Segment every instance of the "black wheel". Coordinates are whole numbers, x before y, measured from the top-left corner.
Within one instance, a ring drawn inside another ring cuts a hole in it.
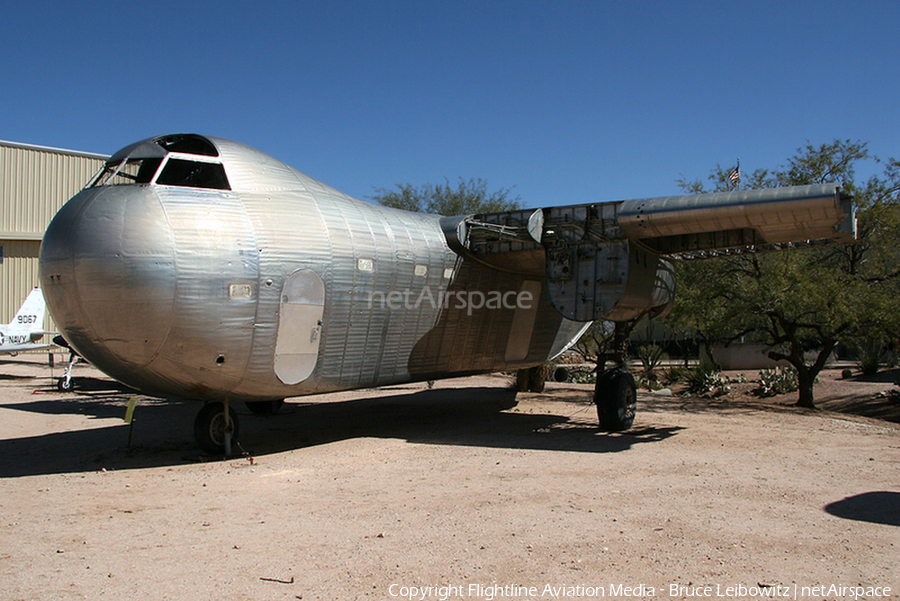
[[[527,392],[529,388],[529,384],[530,378],[528,369],[519,369],[516,374],[516,385],[517,391],[522,392]]]
[[[543,365],[540,365],[525,369],[521,369],[517,371],[517,388],[519,392],[529,392],[542,393],[545,388],[545,383],[548,376],[548,371]]]
[[[284,399],[276,399],[278,400],[264,401],[249,401],[245,402],[246,407],[253,413],[259,415],[268,415],[277,413],[284,403]]]
[[[59,391],[66,392],[71,392],[73,389],[73,378],[60,377],[57,382],[57,387]]]
[[[636,407],[636,385],[632,374],[623,368],[618,367],[609,370],[598,376],[595,387],[594,398],[597,408],[599,422],[601,429],[609,431],[622,431],[631,428],[635,419]]]
[[[528,390],[535,393],[540,393],[544,392],[547,375],[547,371],[543,365],[539,365],[529,369],[528,372],[529,381]]]
[[[225,444],[226,424],[224,404],[219,402],[212,402],[204,406],[196,416],[194,424],[195,440],[202,449],[210,454],[221,455],[225,453]],[[238,422],[236,412],[229,405],[229,409],[232,443],[238,440]]]

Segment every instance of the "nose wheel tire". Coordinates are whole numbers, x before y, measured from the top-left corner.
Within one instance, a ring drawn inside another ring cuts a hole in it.
[[[636,386],[634,378],[625,368],[617,367],[598,375],[595,386],[594,399],[597,409],[599,422],[601,429],[612,432],[627,430],[632,427],[635,418],[636,408]]]
[[[226,453],[226,434],[230,430],[232,444],[238,438],[238,423],[236,411],[229,406],[228,411],[229,419],[226,421],[225,404],[218,402],[211,402],[204,406],[196,416],[194,424],[194,433],[196,441],[201,448],[208,453],[215,455],[222,455]]]

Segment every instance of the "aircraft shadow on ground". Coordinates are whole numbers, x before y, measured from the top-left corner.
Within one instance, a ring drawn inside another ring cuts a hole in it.
[[[503,411],[514,403],[511,391],[495,388],[462,388],[412,391],[406,389],[390,395],[351,400],[308,404],[289,401],[278,414],[263,416],[251,414],[241,403],[234,404],[240,419],[240,435],[233,451],[259,456],[356,438],[398,438],[410,443],[600,453],[627,451],[635,445],[660,441],[675,435],[682,428],[639,426],[625,433],[608,434],[597,427],[595,414],[590,406],[577,419],[555,414],[532,414]],[[219,460],[202,454],[193,440],[193,420],[201,405],[197,402],[156,400],[140,396],[132,429],[125,423],[0,441],[0,478],[43,474],[147,468]],[[1,406],[5,408],[53,415],[76,414],[100,419],[123,418],[129,395],[98,391]]]
[[[0,374],[0,381],[6,380],[13,381],[28,381],[33,380],[33,376],[22,375],[4,374]]]
[[[826,505],[824,509],[827,513],[844,519],[896,526],[900,526],[900,492],[882,491],[874,491],[852,496]]]

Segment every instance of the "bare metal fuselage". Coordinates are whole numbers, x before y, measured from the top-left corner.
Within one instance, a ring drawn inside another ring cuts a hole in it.
[[[41,281],[49,310],[66,339],[86,359],[114,378],[145,393],[180,398],[256,401],[472,373],[517,369],[543,363],[567,348],[594,319],[626,321],[668,309],[675,295],[669,256],[827,238],[853,240],[855,228],[852,206],[835,185],[615,202],[450,218],[400,211],[353,199],[252,148],[222,139],[177,134],[144,140],[116,152],[98,178],[61,208],[44,235],[41,251]]]
[[[50,311],[68,341],[90,362],[117,380],[148,393],[183,398],[261,400],[477,372],[495,371],[540,363],[567,347],[585,325],[562,318],[547,302],[542,279],[499,270],[465,259],[450,249],[437,216],[395,210],[352,199],[248,147],[216,139],[232,190],[141,184],[88,187],[68,202],[49,226],[42,246],[41,273]]]

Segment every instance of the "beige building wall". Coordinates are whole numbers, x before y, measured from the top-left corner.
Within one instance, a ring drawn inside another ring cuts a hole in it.
[[[103,155],[43,147],[0,140],[0,323],[9,323],[31,289],[38,285],[38,260],[42,236],[51,219],[62,205],[82,188],[101,167],[107,157]],[[48,317],[44,327],[49,330],[54,329]]]

